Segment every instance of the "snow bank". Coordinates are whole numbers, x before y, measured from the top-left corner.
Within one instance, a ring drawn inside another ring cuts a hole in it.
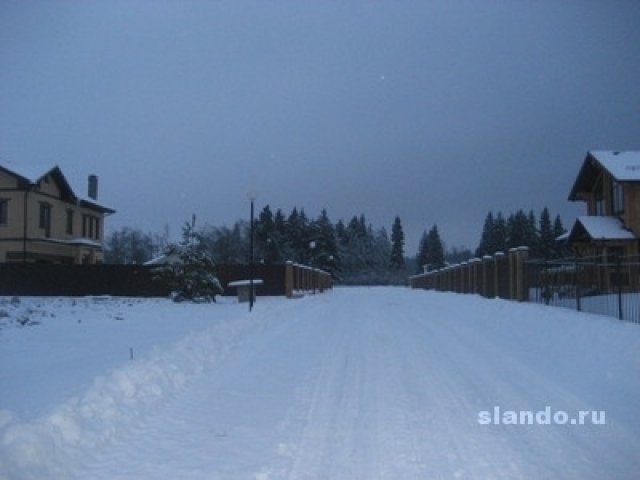
[[[88,450],[99,449],[143,420],[154,408],[166,402],[179,392],[204,370],[212,367],[256,329],[260,327],[259,323],[246,314],[236,315],[231,318],[219,321],[209,328],[199,332],[189,334],[168,349],[155,349],[143,358],[125,364],[104,375],[97,377],[84,393],[68,400],[46,415],[31,421],[22,422],[7,410],[0,410],[0,479],[15,479],[69,478],[71,474],[66,468],[77,463],[78,457]]]

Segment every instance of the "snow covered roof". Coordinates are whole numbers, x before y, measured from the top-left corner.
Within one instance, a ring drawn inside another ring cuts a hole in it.
[[[616,217],[600,216],[579,216],[569,234],[569,241],[592,240],[636,240],[635,235],[625,227],[623,223]]]
[[[579,172],[569,195],[569,200],[573,201],[579,199],[579,193],[584,192],[591,192],[596,181],[603,169],[607,171],[614,179],[620,182],[640,182],[640,151],[616,152],[618,151],[589,151]]]
[[[145,266],[168,265],[179,264],[184,263],[177,251],[171,251],[171,252],[163,254],[148,261],[144,263]]]
[[[621,152],[609,151],[591,151],[590,154],[594,158],[618,181],[640,181],[640,151]]]

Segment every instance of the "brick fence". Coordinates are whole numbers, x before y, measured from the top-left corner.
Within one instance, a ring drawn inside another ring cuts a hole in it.
[[[153,278],[153,267],[138,265],[115,265],[111,264],[91,265],[70,265],[22,263],[0,263],[0,295],[37,296],[71,296],[104,295],[146,297],[163,297],[169,294],[167,287]],[[267,295],[292,297],[308,292],[321,292],[332,286],[331,276],[326,272],[306,266],[292,263],[276,265],[267,265],[257,264],[253,266],[253,277],[264,282],[255,288],[258,295]],[[216,274],[225,289],[225,294],[231,295],[235,294],[235,289],[226,287],[231,281],[249,279],[251,269],[250,265],[217,265]]]
[[[476,294],[489,298],[500,298],[519,301],[528,301],[571,308],[578,310],[610,316],[640,324],[640,257],[634,256],[573,258],[549,260],[529,260],[527,246],[509,250],[507,254],[500,252],[493,255],[413,276],[408,279],[412,288],[428,289],[460,293]]]
[[[507,254],[499,252],[492,256],[486,256],[481,259],[477,258],[441,269],[409,277],[409,285],[413,288],[429,289],[452,292],[477,294],[489,298],[496,297],[521,301],[528,301],[527,272],[528,247],[520,247],[509,250]]]

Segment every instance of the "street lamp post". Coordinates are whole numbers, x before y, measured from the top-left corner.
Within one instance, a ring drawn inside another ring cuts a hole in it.
[[[317,244],[315,240],[312,240],[309,244],[309,245],[311,252],[312,282],[313,292],[315,295],[316,291],[317,272],[316,269],[316,248]]]
[[[250,284],[249,303],[249,311],[251,312],[253,307],[254,299],[254,205],[256,196],[253,192],[249,194],[250,202],[250,254],[249,277]]]

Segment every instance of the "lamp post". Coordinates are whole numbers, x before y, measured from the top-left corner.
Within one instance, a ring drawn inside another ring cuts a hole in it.
[[[253,307],[254,299],[254,205],[256,197],[255,192],[249,192],[250,206],[250,254],[249,277],[249,290],[250,288],[249,297],[249,311],[251,312]]]
[[[316,291],[316,282],[317,278],[316,265],[316,248],[317,244],[315,240],[312,240],[309,244],[309,245],[311,252],[312,282],[313,288],[313,292],[315,295]]]

